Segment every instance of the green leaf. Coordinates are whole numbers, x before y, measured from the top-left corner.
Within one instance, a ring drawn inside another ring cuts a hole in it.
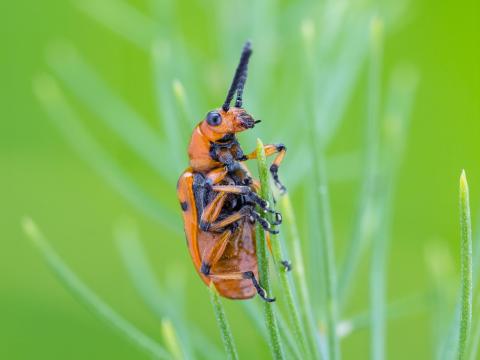
[[[159,344],[122,317],[103,301],[77,277],[73,271],[68,267],[52,248],[34,222],[29,218],[25,218],[22,223],[24,231],[37,249],[41,254],[46,262],[65,287],[69,290],[76,299],[87,307],[90,311],[108,324],[115,330],[142,350],[146,352],[156,359],[170,359],[168,352]]]
[[[462,360],[466,358],[467,346],[471,330],[473,294],[472,289],[472,237],[471,220],[469,198],[469,191],[465,171],[462,171],[459,188],[460,214],[461,242],[461,309],[459,326],[458,353],[458,359]]]
[[[269,336],[270,344],[273,357],[275,360],[284,359],[284,354],[277,321],[273,309],[274,303],[264,302],[264,312],[267,329]],[[260,282],[261,286],[265,289],[267,296],[272,297],[269,273],[268,259],[266,249],[266,238],[265,231],[259,226],[257,226],[257,254]],[[261,140],[257,138],[257,159],[258,169],[261,187],[260,192],[260,196],[264,199],[268,199],[270,196],[269,175],[267,168],[266,158],[263,144]]]
[[[49,75],[41,75],[34,80],[34,91],[37,97],[46,110],[50,119],[73,149],[108,183],[122,196],[130,202],[146,215],[175,232],[180,233],[181,226],[180,219],[169,209],[144,191],[116,162],[94,138],[87,131],[72,108],[68,104],[56,81]]]
[[[221,337],[225,348],[226,355],[229,360],[238,360],[238,356],[234,340],[225,313],[224,309],[217,291],[213,282],[212,281],[209,287],[210,296],[215,315],[216,320],[221,333]]]

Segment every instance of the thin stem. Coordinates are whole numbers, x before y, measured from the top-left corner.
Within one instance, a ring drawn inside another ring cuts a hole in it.
[[[272,253],[280,280],[281,285],[282,295],[286,302],[287,311],[295,340],[300,346],[304,357],[310,358],[312,356],[306,340],[305,333],[300,319],[300,315],[295,302],[293,290],[288,277],[288,273],[284,265],[281,264],[281,260],[285,260],[285,257],[282,251],[282,247],[280,241],[280,237],[275,236],[271,236],[270,243],[271,243]],[[270,195],[267,199],[272,205],[273,203]],[[266,161],[264,164],[260,164],[258,165],[267,168]]]
[[[242,304],[247,315],[253,323],[258,333],[268,341],[269,341],[269,336],[265,324],[262,320],[260,309],[254,301],[255,300],[249,301],[243,301]],[[284,342],[286,353],[288,359],[292,358],[301,359],[301,355],[297,345],[294,341],[293,336],[289,333],[289,329],[287,324],[283,321],[281,315],[278,318],[279,329],[285,342]]]
[[[167,319],[163,319],[161,323],[162,334],[166,345],[174,360],[181,360],[186,358],[182,351],[178,337],[178,336],[171,321]]]
[[[148,352],[154,359],[170,359],[169,353],[157,342],[146,335],[116,312],[83,283],[63,261],[53,249],[32,220],[28,218],[23,220],[23,229],[34,245],[41,254],[46,262],[65,287],[71,292],[78,301],[82,303],[94,314],[111,326],[121,334],[142,350]]]
[[[466,350],[471,328],[472,312],[472,238],[471,221],[469,199],[469,191],[466,176],[463,170],[460,179],[460,192],[459,196],[460,204],[461,247],[461,302],[460,327],[458,353],[458,359],[462,360],[466,358]]]
[[[379,28],[374,29],[374,22],[372,22],[370,37],[370,58],[368,110],[367,121],[365,129],[365,159],[363,180],[356,220],[352,237],[343,263],[339,285],[339,301],[341,309],[346,305],[353,277],[357,269],[363,254],[371,229],[371,217],[373,209],[373,200],[378,169],[378,156],[379,144],[378,127],[379,84],[380,68],[380,42],[379,34],[373,34]]]
[[[386,315],[387,319],[392,320],[414,315],[428,309],[430,304],[429,298],[431,294],[427,293],[412,295],[395,301],[386,305]],[[342,338],[348,336],[354,332],[367,327],[371,325],[371,317],[370,310],[367,310],[360,313],[340,322],[337,329],[338,336]]]
[[[141,212],[166,227],[172,231],[180,234],[180,221],[173,211],[144,191],[138,183],[126,172],[119,165],[100,143],[96,141],[82,123],[78,115],[70,105],[58,84],[51,76],[44,74],[34,79],[34,91],[40,102],[48,113],[48,117],[74,151],[85,161],[114,189]]]
[[[223,352],[216,346],[212,343],[211,339],[194,324],[187,324],[182,307],[178,300],[178,296],[182,297],[183,293],[172,297],[172,293],[161,287],[158,282],[151,263],[139,237],[138,231],[134,225],[129,221],[124,221],[115,230],[114,234],[117,246],[126,270],[138,293],[147,306],[161,322],[167,316],[178,331],[180,346],[183,351],[184,356],[191,359],[195,358],[192,351],[191,344],[193,341],[195,347],[203,355],[208,355],[209,359],[219,359],[224,358]],[[176,282],[179,282],[178,277],[176,277]]]
[[[213,281],[209,288],[211,301],[214,311],[218,326],[220,330],[222,339],[227,357],[230,360],[238,360],[238,356],[232,333],[231,332],[224,310],[217,291],[214,286]]]
[[[468,357],[467,357],[469,360],[473,360],[477,359],[478,350],[480,343],[480,321],[477,320],[473,322],[474,326],[469,341]],[[480,314],[480,299],[477,298],[476,305],[476,309],[475,314]]]
[[[291,201],[288,193],[281,197],[280,203],[282,212],[289,235],[293,251],[293,268],[292,270],[295,281],[300,290],[300,297],[303,320],[307,327],[307,339],[310,350],[312,352],[318,357],[320,353],[319,345],[317,335],[317,330],[315,326],[315,319],[310,301],[310,296],[306,279],[305,274],[304,262],[301,247],[300,238]]]
[[[317,93],[317,83],[321,83],[317,77],[317,70],[314,64],[314,45],[315,31],[313,22],[305,21],[302,27],[302,33],[304,38],[307,61],[309,72],[308,77],[309,91],[308,104],[307,109],[308,129],[313,166],[313,179],[314,187],[313,191],[316,201],[316,213],[319,218],[319,228],[321,236],[319,240],[320,248],[323,280],[326,309],[325,319],[326,323],[328,351],[328,358],[332,360],[340,359],[340,349],[339,340],[336,334],[336,329],[338,320],[337,303],[337,292],[334,247],[333,225],[332,224],[325,155],[325,139],[317,135],[317,123],[316,125],[317,114],[315,104],[315,97]]]
[[[280,335],[276,318],[273,309],[273,304],[268,302],[263,302],[266,325],[269,335],[271,350],[274,359],[284,359],[284,354],[280,338]],[[269,275],[268,260],[266,250],[266,240],[265,231],[261,227],[257,227],[257,244],[256,242],[260,283],[270,297],[272,296]],[[262,198],[267,199],[270,193],[268,173],[264,148],[263,144],[260,139],[257,139],[257,153],[259,176],[261,184],[260,195]]]
[[[386,215],[385,212],[390,212],[390,200],[391,196],[390,191],[389,177],[387,175],[383,185],[385,189],[375,209],[376,214],[383,217],[381,224],[376,224],[374,231],[377,233],[373,236],[372,257],[370,271],[370,304],[372,321],[371,340],[371,358],[375,360],[385,359],[386,307],[386,276],[385,272],[388,249],[387,239],[390,216]],[[367,118],[372,138],[378,140],[380,92],[380,85],[381,63],[383,24],[379,17],[375,17],[371,20],[370,27],[370,62],[369,81],[368,114]],[[376,169],[377,146],[371,152],[369,162],[374,169],[370,175],[375,177]]]

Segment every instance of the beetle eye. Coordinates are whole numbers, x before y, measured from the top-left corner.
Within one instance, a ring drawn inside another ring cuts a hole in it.
[[[212,111],[208,113],[206,119],[207,123],[212,126],[219,126],[222,121],[221,115],[216,111]]]

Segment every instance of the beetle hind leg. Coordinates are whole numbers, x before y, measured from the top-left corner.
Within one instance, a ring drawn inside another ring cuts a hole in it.
[[[268,297],[266,290],[262,287],[256,278],[253,271],[246,271],[244,272],[237,272],[227,273],[221,274],[223,273],[211,273],[209,272],[208,276],[213,280],[217,279],[218,280],[242,280],[244,279],[251,280],[254,287],[257,293],[264,301],[269,302],[273,302],[277,299]]]
[[[269,302],[273,302],[277,299],[273,298],[269,298],[265,289],[261,287],[254,274],[252,271],[248,271],[243,273],[243,277],[246,279],[250,279],[252,282],[257,292],[257,293],[264,301]]]

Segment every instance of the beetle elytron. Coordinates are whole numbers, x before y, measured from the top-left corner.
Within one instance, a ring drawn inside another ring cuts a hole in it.
[[[221,107],[209,112],[193,131],[188,150],[190,165],[180,177],[177,186],[177,192],[183,214],[184,228],[191,257],[198,272],[204,282],[209,285],[212,281],[220,295],[232,299],[248,299],[258,293],[264,301],[273,301],[259,284],[256,251],[255,228],[259,225],[268,232],[276,233],[272,226],[281,223],[281,215],[269,208],[269,204],[257,195],[260,185],[258,181],[253,179],[244,161],[256,158],[256,151],[245,156],[234,134],[254,127],[258,122],[242,108],[242,95],[247,76],[248,61],[252,52],[250,43],[246,42],[239,63],[225,101]],[[265,146],[266,156],[277,154],[270,168],[275,184],[282,191],[286,191],[278,177],[278,168],[286,152],[285,146],[281,144]],[[275,221],[271,224],[267,221],[255,210],[256,206],[275,214]],[[235,104],[230,106],[236,93]]]

